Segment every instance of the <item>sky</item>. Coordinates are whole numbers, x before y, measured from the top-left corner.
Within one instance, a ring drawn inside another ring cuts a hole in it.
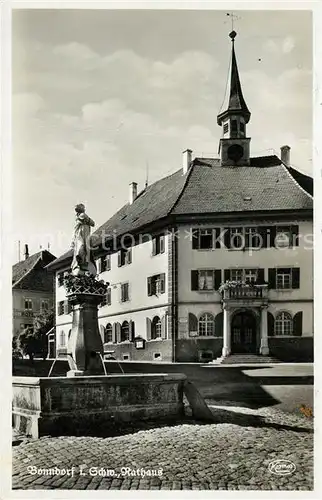
[[[18,241],[29,244],[31,254],[50,243],[51,252],[58,256],[67,250],[72,239],[75,203],[83,202],[97,228],[128,201],[129,183],[135,181],[142,190],[147,179],[151,183],[179,169],[182,164],[182,151],[190,147],[195,156],[217,157],[221,130],[215,121],[224,99],[230,58],[231,44],[228,34],[231,30],[231,18],[226,11],[142,10],[107,10],[28,9],[12,11],[12,134],[13,156],[13,261],[18,261]],[[251,139],[251,156],[280,154],[280,147],[287,143],[291,148],[291,163],[302,172],[312,174],[312,42],[311,12],[307,11],[236,11],[235,29],[238,33],[235,46],[244,97],[252,115],[247,132]]]

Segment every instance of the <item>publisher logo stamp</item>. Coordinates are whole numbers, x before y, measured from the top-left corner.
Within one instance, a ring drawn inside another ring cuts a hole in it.
[[[273,474],[283,476],[289,475],[295,472],[296,468],[295,464],[289,460],[285,459],[280,459],[270,462],[270,463],[268,467],[269,471]]]

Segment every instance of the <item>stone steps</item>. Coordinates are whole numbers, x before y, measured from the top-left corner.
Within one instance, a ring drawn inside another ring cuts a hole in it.
[[[233,354],[226,357],[222,357],[218,358],[211,363],[216,364],[259,364],[276,363],[280,363],[281,361],[274,357],[270,356],[265,356],[253,354]]]

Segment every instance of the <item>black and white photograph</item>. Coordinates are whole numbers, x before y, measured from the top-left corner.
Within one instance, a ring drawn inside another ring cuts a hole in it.
[[[314,491],[314,234],[313,197],[314,163],[313,123],[314,107],[314,12],[308,8],[256,8],[216,7],[216,1],[205,6],[125,8],[102,7],[18,6],[11,9],[11,148],[12,202],[10,315],[12,332],[10,344],[12,445],[11,495],[32,490],[38,498],[47,496],[44,490],[75,491],[167,491],[173,496],[176,491],[259,492],[302,491],[303,496]]]

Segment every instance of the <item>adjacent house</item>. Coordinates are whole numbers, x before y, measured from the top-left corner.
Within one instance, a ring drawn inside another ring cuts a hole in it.
[[[25,245],[24,260],[13,265],[12,272],[13,313],[13,336],[17,336],[20,332],[26,328],[32,328],[35,316],[43,311],[51,310],[54,305],[54,273],[47,270],[45,267],[57,258],[46,250],[41,250],[33,255],[29,255],[28,245]],[[52,332],[49,339],[51,348],[51,356],[55,357],[55,348],[54,344],[55,336]]]

